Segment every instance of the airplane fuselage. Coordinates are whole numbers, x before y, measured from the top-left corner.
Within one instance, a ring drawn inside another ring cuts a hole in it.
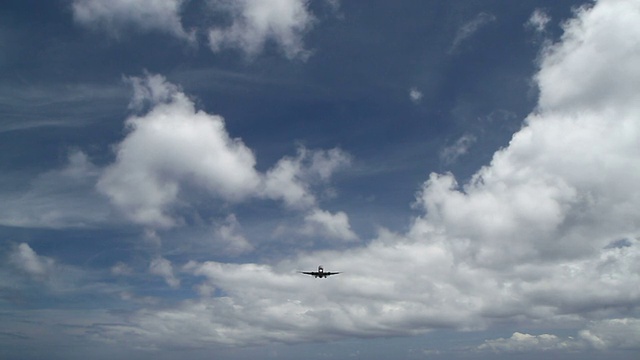
[[[320,265],[317,271],[307,272],[301,272],[301,273],[309,275],[314,276],[314,278],[326,278],[331,275],[339,274],[339,272],[325,272],[322,266],[323,265]]]

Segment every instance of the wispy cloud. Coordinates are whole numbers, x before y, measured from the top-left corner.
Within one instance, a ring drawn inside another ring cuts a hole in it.
[[[80,84],[68,84],[58,85],[13,83],[15,84],[0,84],[0,116],[3,120],[0,124],[0,133],[4,132],[31,129],[45,127],[77,127],[86,126],[107,119],[112,116],[121,114],[122,105],[126,103],[128,97],[124,88],[121,84],[113,85]]]
[[[149,268],[149,272],[154,275],[162,277],[170,287],[175,288],[180,287],[180,281],[175,275],[173,269],[172,263],[168,260],[164,258],[160,257],[155,257],[150,263]]]
[[[545,32],[548,24],[551,20],[551,17],[542,9],[536,9],[532,14],[528,21],[525,24],[525,26],[534,30],[539,33]]]
[[[449,53],[453,53],[459,48],[460,44],[472,37],[475,33],[483,27],[492,22],[496,20],[496,16],[490,13],[482,12],[477,15],[471,20],[464,24],[459,28],[451,45],[449,49]]]
[[[0,209],[0,224],[11,226],[49,228],[92,227],[111,221],[110,209],[107,202],[94,189],[97,180],[101,173],[101,169],[94,165],[83,151],[75,149],[69,152],[67,156],[67,163],[61,168],[48,171],[26,180],[26,190],[23,185],[7,187],[0,192],[0,199],[4,205]],[[13,182],[21,181],[19,176]]]
[[[186,31],[182,26],[180,12],[186,0],[140,0],[136,1],[124,0],[73,0],[72,8],[75,21],[82,25],[102,30],[116,37],[122,36],[129,28],[138,29],[142,31],[162,31],[192,42],[195,41],[195,33]]]
[[[440,157],[442,161],[446,164],[451,164],[457,161],[458,158],[466,154],[471,146],[474,144],[477,139],[474,135],[467,133],[462,136],[453,144],[444,148],[440,153]]]

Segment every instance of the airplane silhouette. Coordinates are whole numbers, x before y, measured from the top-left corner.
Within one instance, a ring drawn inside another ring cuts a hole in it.
[[[318,265],[318,271],[305,272],[301,272],[299,273],[310,275],[315,277],[313,278],[325,278],[331,275],[341,274],[339,273],[341,272],[325,272],[321,264],[319,267]]]

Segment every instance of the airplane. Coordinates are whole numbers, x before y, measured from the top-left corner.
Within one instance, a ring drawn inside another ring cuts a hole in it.
[[[341,272],[325,272],[321,264],[319,267],[318,265],[318,271],[306,272],[301,272],[299,273],[310,275],[315,277],[313,278],[325,278],[331,275],[341,274],[339,273]]]

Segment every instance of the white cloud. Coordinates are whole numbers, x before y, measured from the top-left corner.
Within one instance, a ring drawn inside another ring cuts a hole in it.
[[[496,152],[490,164],[480,169],[469,183],[458,186],[453,175],[432,174],[416,197],[425,212],[414,219],[407,232],[397,235],[381,229],[379,236],[360,247],[337,251],[315,251],[270,265],[209,262],[189,262],[183,270],[202,282],[205,289],[215,288],[225,295],[185,301],[174,309],[138,311],[127,327],[111,331],[113,338],[132,330],[153,342],[194,346],[210,342],[245,345],[277,341],[290,342],[331,340],[339,336],[379,336],[410,335],[438,328],[476,330],[511,321],[543,327],[571,323],[584,330],[573,340],[550,335],[516,334],[508,339],[488,340],[485,349],[560,350],[587,348],[637,348],[637,313],[640,296],[640,245],[637,220],[640,216],[640,133],[640,96],[636,86],[640,80],[640,43],[628,39],[640,38],[640,9],[634,1],[606,0],[576,14],[577,19],[565,25],[566,36],[543,55],[538,76],[541,94],[539,106],[505,148]],[[323,262],[328,270],[344,272],[334,278],[315,280],[296,274],[295,270],[311,269]],[[601,98],[594,97],[604,83],[608,92]],[[291,158],[289,174],[300,173]],[[621,239],[629,239],[623,246],[612,246]]]
[[[357,240],[357,235],[351,230],[347,214],[341,211],[334,214],[320,209],[315,209],[306,216],[305,219],[307,226],[304,231],[305,232],[311,234],[318,232],[330,238],[339,239],[347,241]]]
[[[327,151],[319,150],[314,152],[300,146],[296,158],[288,157],[282,158],[274,167],[267,171],[264,180],[264,196],[275,199],[282,199],[288,207],[303,209],[316,206],[316,200],[309,188],[315,183],[328,181],[336,170],[349,164],[351,160],[346,153],[336,148]]]
[[[82,26],[102,30],[115,37],[121,37],[132,29],[144,32],[156,31],[165,33],[194,44],[197,40],[196,32],[206,32],[210,48],[214,53],[228,48],[240,50],[250,57],[256,56],[269,44],[275,45],[288,58],[306,60],[312,52],[305,48],[303,38],[316,23],[316,19],[309,9],[309,2],[305,0],[207,0],[203,16],[222,19],[222,23],[228,22],[228,25],[216,25],[205,28],[184,29],[181,11],[190,0],[73,0],[72,7],[74,20]],[[339,16],[339,0],[329,0],[327,4],[335,16]]]
[[[496,20],[496,16],[490,13],[481,12],[468,22],[461,26],[458,30],[450,48],[448,53],[452,53],[457,50],[461,43],[467,40],[481,28],[486,25]]]
[[[566,350],[576,350],[583,349],[583,344],[574,338],[562,339],[555,335],[549,334],[533,335],[516,332],[509,338],[501,338],[493,340],[488,340],[482,345],[477,348],[480,350],[491,350],[497,352],[520,352],[543,351]]]
[[[106,169],[98,182],[98,189],[109,197],[113,203],[135,222],[151,226],[168,227],[176,224],[176,220],[170,215],[171,207],[177,203],[181,189],[186,185],[205,189],[212,195],[230,201],[236,201],[253,194],[261,180],[254,168],[256,158],[240,139],[230,139],[221,117],[195,110],[193,102],[173,85],[168,83],[160,75],[151,75],[144,79],[136,79],[133,83],[137,89],[136,94],[150,94],[153,106],[149,112],[141,116],[130,117],[126,123],[129,132],[127,136],[116,148],[117,161]]]
[[[532,14],[525,26],[529,27],[535,30],[536,32],[541,33],[545,31],[547,24],[551,21],[551,17],[542,9],[536,9]]]
[[[409,96],[412,102],[416,103],[416,104],[420,102],[421,101],[423,97],[423,93],[415,87],[412,87],[409,91]]]
[[[53,259],[39,255],[26,243],[20,243],[13,251],[10,255],[10,261],[16,266],[34,278],[43,278],[48,276],[53,269],[54,265]]]
[[[126,83],[130,84],[133,90],[133,95],[128,108],[142,113],[146,109],[151,108],[159,104],[168,103],[173,102],[175,98],[182,98],[183,94],[180,87],[167,81],[166,78],[160,75],[151,74],[145,71],[144,77],[125,77],[124,80]]]
[[[634,38],[638,35],[637,19],[638,5],[633,1],[621,1],[617,4],[612,4],[606,1],[596,4],[595,12],[583,7],[578,12],[578,16],[564,24],[564,33],[561,43],[548,47],[541,61],[541,69],[536,77],[540,90],[539,108],[547,113],[588,111],[587,115],[594,114],[601,115],[611,122],[625,121],[627,116],[636,111],[637,89],[640,83],[640,70],[637,65],[640,55]],[[617,21],[610,21],[612,11],[616,13]]]
[[[600,350],[613,349],[640,350],[640,319],[613,319],[593,321],[575,337],[571,336],[564,338],[551,334],[534,335],[516,332],[509,338],[503,338],[487,340],[477,350],[488,350],[496,352],[523,352],[556,351]]]
[[[207,196],[214,201],[219,200],[231,205],[250,200],[281,200],[288,209],[308,214],[305,235],[317,234],[348,240],[356,238],[348,222],[348,216],[343,212],[332,214],[320,210],[318,200],[314,194],[318,190],[332,191],[327,186],[334,173],[350,163],[350,156],[339,149],[311,150],[299,146],[296,157],[284,157],[265,173],[256,172],[254,153],[239,139],[232,139],[227,132],[222,118],[196,110],[194,104],[180,89],[159,75],[146,74],[145,78],[129,78],[135,90],[130,108],[148,111],[140,116],[132,116],[125,122],[129,132],[124,140],[115,147],[116,161],[104,169],[96,186],[127,219],[150,228],[168,228],[181,224],[181,208],[190,206],[189,198]],[[232,215],[215,229],[212,244],[217,250],[229,255],[236,255],[252,250],[254,246],[241,234],[238,220]]]
[[[241,0],[218,0],[211,3],[215,11],[226,13],[231,17],[231,25],[225,28],[215,27],[209,30],[209,42],[211,50],[217,52],[226,47],[242,49],[248,56],[253,56],[262,51],[266,43],[272,41],[277,44],[288,58],[300,58],[305,59],[310,53],[304,49],[302,37],[313,26],[315,19],[308,9],[308,2],[304,0],[273,0],[263,1]]]
[[[219,246],[224,254],[236,255],[250,251],[254,249],[250,242],[242,235],[240,224],[235,215],[231,214],[226,218],[224,222],[217,227],[215,231],[215,241]]]
[[[315,197],[309,192],[308,185],[301,177],[303,171],[302,164],[303,154],[299,154],[298,158],[292,158],[286,157],[278,161],[278,163],[266,173],[265,184],[265,194],[269,197],[282,199],[284,203],[291,207],[306,208],[314,205],[316,201]]]
[[[142,31],[162,31],[189,41],[195,41],[195,36],[194,32],[189,33],[182,27],[180,11],[186,0],[73,0],[72,8],[75,21],[85,26],[104,30],[114,36],[119,36],[130,28],[138,29]]]
[[[150,262],[149,268],[149,272],[154,275],[157,275],[164,278],[166,282],[170,287],[175,288],[180,287],[180,281],[174,274],[173,267],[170,261],[166,259],[161,257],[157,257]]]

